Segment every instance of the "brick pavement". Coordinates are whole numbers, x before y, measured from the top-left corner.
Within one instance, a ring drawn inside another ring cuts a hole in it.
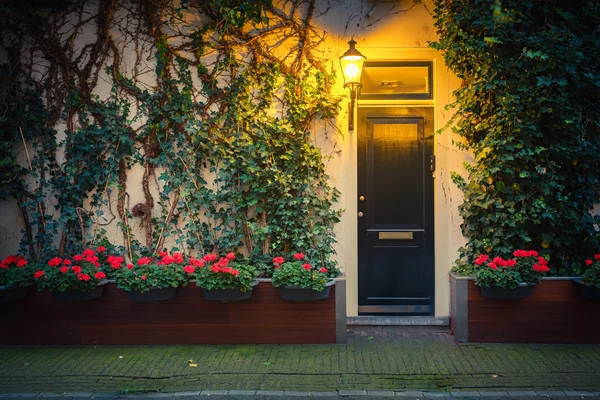
[[[497,393],[501,396],[516,396],[525,392],[540,391],[566,394],[581,391],[590,394],[600,391],[600,345],[566,345],[456,344],[448,333],[438,328],[426,331],[402,327],[354,327],[348,334],[348,345],[254,345],[190,346],[86,346],[56,347],[22,346],[0,347],[0,393],[159,393],[246,390],[315,392],[370,391],[410,393],[414,391],[432,393]],[[188,360],[198,366],[192,368]],[[215,392],[216,397],[224,392]]]

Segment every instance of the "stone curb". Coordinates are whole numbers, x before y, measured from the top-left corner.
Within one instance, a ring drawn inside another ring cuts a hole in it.
[[[205,390],[197,391],[162,393],[157,392],[145,393],[86,393],[68,392],[59,394],[53,393],[0,393],[0,398],[75,398],[105,399],[168,398],[207,397],[218,395],[281,396],[299,397],[308,397],[338,396],[343,398],[347,397],[366,396],[407,397],[441,398],[462,397],[524,397],[528,396],[545,397],[557,397],[600,398],[600,392],[584,391],[454,391],[450,392],[434,391],[422,391],[358,390],[342,390],[326,392],[292,391],[244,390]]]

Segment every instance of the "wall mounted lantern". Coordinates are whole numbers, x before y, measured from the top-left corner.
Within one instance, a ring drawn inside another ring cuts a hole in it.
[[[350,89],[349,118],[349,130],[354,130],[354,109],[357,89],[361,87],[360,79],[364,62],[366,57],[359,52],[355,47],[357,42],[352,39],[348,42],[349,48],[340,58],[340,65],[343,73],[344,81],[344,87]]]

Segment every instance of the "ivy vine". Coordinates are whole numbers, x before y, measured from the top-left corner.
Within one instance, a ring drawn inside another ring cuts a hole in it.
[[[168,246],[188,252],[240,252],[257,265],[265,264],[274,256],[301,250],[333,276],[340,272],[333,260],[334,226],[341,214],[335,207],[339,192],[328,183],[323,156],[314,141],[313,122],[337,117],[341,98],[330,95],[334,77],[316,51],[324,36],[313,24],[315,0],[292,0],[276,8],[269,0],[227,0],[164,2],[60,1],[43,8],[33,1],[3,6],[8,17],[0,23],[3,51],[11,54],[0,73],[12,89],[1,94],[6,113],[0,121],[8,157],[0,164],[4,196],[15,199],[21,208],[24,234],[21,247],[35,260],[100,243],[113,246],[128,256],[152,254]],[[119,226],[123,237],[115,243],[107,243],[107,226]],[[25,168],[18,160],[24,149],[30,149],[31,168]],[[141,182],[131,181],[130,170],[144,170]],[[99,95],[102,82],[111,88],[110,93]],[[132,190],[144,195],[132,205]],[[64,135],[58,127],[65,123]]]
[[[534,249],[551,257],[550,265],[554,274],[567,275],[579,273],[584,259],[598,250],[598,218],[591,210],[599,202],[600,132],[600,4],[595,1],[556,1],[526,2],[515,0],[453,1],[437,0],[435,12],[437,29],[440,39],[431,46],[442,51],[447,65],[464,83],[455,93],[456,124],[453,129],[463,139],[456,145],[473,153],[475,162],[467,165],[468,181],[455,174],[453,179],[463,189],[465,200],[459,211],[463,219],[462,230],[469,242],[461,251],[463,272],[469,273],[468,266],[480,252],[507,257],[517,248]]]

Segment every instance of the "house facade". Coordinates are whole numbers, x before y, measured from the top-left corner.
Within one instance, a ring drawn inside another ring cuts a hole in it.
[[[339,116],[334,121],[336,135],[323,120],[312,123],[311,137],[324,154],[332,156],[325,161],[330,184],[341,191],[337,206],[343,210],[340,221],[335,227],[335,257],[346,279],[346,311],[348,316],[376,315],[448,317],[450,312],[450,291],[448,274],[465,240],[461,234],[458,207],[462,200],[461,193],[451,179],[451,172],[464,173],[463,164],[469,157],[453,145],[454,136],[448,127],[453,111],[444,108],[453,101],[452,93],[461,83],[447,68],[440,53],[428,47],[428,42],[436,40],[432,1],[317,0],[314,23],[325,35],[319,49],[338,73],[332,94],[349,96],[337,59],[349,48],[347,42],[352,38],[357,42],[356,47],[366,58],[361,77],[361,88],[352,116],[344,98]],[[0,214],[0,255],[12,254],[18,250],[21,233],[21,224],[17,203],[9,200],[2,203]],[[131,205],[144,197],[143,188],[133,186],[143,180],[144,169],[136,165],[129,177]],[[115,224],[105,226],[109,240],[121,241],[121,232]],[[94,91],[102,97],[110,92],[110,84],[100,81]],[[57,132],[65,131],[66,124],[58,122]],[[136,227],[136,235],[143,237],[143,228]],[[353,120],[353,130],[349,129],[350,116]],[[20,152],[21,162],[25,160],[25,152]]]

